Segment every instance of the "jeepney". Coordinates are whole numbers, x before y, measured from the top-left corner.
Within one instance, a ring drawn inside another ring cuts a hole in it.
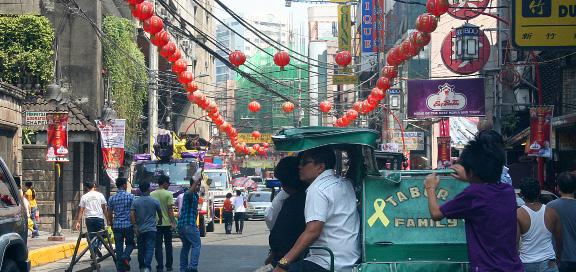
[[[351,179],[354,183],[361,221],[361,243],[362,255],[361,262],[356,266],[356,271],[404,271],[451,272],[468,271],[468,259],[463,220],[449,219],[435,221],[430,218],[427,201],[427,194],[423,187],[423,179],[430,171],[378,170],[374,149],[379,135],[375,130],[356,128],[310,127],[283,130],[272,137],[276,150],[283,152],[298,152],[322,146],[331,146],[335,150],[337,159],[335,172],[340,175]],[[450,170],[433,171],[444,176],[436,194],[441,204],[452,198],[466,187],[467,183],[456,180],[449,175]]]

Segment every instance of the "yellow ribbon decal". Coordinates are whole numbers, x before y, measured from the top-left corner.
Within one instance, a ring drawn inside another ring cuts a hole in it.
[[[368,219],[368,225],[371,227],[375,224],[377,220],[380,220],[385,227],[389,226],[390,221],[389,220],[386,216],[384,212],[384,209],[386,205],[385,201],[382,199],[376,199],[374,202],[374,207],[375,211],[373,215]]]

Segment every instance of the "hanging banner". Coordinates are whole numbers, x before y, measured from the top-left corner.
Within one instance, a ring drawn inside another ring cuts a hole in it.
[[[46,112],[47,128],[47,145],[46,162],[68,162],[69,160],[68,156],[69,152],[68,145],[67,129],[68,121],[68,112]]]
[[[551,128],[551,123],[553,115],[553,106],[536,106],[530,108],[530,143],[527,154],[529,156],[535,156],[548,158],[552,158],[552,151],[550,142]]]
[[[104,168],[111,181],[115,181],[119,176],[119,169],[123,166],[124,160],[125,136],[125,131],[126,119],[114,119],[108,121],[96,120],[96,124],[100,132],[101,140],[101,147],[104,164]]]
[[[361,26],[362,36],[362,52],[384,52],[384,31],[384,0],[362,0]]]
[[[485,116],[485,105],[484,82],[484,78],[471,78],[467,79],[424,80],[408,80],[408,118],[428,118],[458,116],[464,117],[473,116]]]
[[[340,50],[346,50],[351,51],[351,16],[350,5],[338,5],[338,46]]]
[[[437,165],[438,169],[448,169],[451,165],[451,137],[447,136],[448,137],[437,137],[438,147],[438,158]]]

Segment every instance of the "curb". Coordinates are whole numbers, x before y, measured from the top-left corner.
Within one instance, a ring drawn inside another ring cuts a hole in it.
[[[32,267],[36,267],[42,265],[55,262],[62,259],[72,257],[77,242],[72,242],[59,245],[45,247],[29,251],[29,258]],[[79,252],[88,246],[86,241],[82,241],[79,247]]]

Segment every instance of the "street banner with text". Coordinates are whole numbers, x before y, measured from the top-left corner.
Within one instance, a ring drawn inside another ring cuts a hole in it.
[[[251,133],[238,133],[238,140],[239,142],[243,142],[247,144],[266,143],[272,143],[271,136],[273,135],[270,133],[261,133],[261,136],[257,139],[254,138]]]
[[[101,146],[104,164],[104,168],[111,181],[115,181],[119,176],[119,170],[122,166],[124,162],[125,134],[126,119],[114,119],[108,121],[96,120],[96,124],[100,132],[101,140]]]
[[[68,125],[68,112],[46,112],[47,128],[47,146],[46,161],[51,162],[68,162],[69,160],[68,153],[69,155],[67,131]]]
[[[548,158],[552,158],[552,151],[550,142],[551,128],[551,123],[553,115],[553,106],[536,106],[530,108],[530,143],[527,154],[529,156],[535,156]]]
[[[421,119],[426,118],[431,118],[457,116],[463,117],[478,116],[485,116],[485,103],[484,82],[484,78],[469,78],[467,79],[420,80],[408,80],[408,117]]]

